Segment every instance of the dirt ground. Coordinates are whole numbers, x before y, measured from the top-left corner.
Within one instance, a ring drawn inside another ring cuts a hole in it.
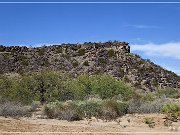
[[[121,120],[120,124],[114,121],[109,122],[105,122],[101,120],[96,121],[98,120],[92,119],[92,122],[85,120],[69,122],[64,120],[48,119],[26,118],[21,118],[17,119],[0,117],[0,135],[33,135],[54,134],[62,135],[60,134],[71,135],[75,135],[79,134],[84,135],[112,135],[110,134],[117,135],[140,135],[138,134],[144,135],[148,134],[167,135],[178,134],[180,135],[180,123],[173,123],[173,127],[165,127],[163,122],[164,120],[164,115],[160,114],[145,114],[139,115],[140,114],[132,116],[131,115],[127,115],[121,118]],[[155,127],[154,128],[150,128],[147,124],[144,123],[144,118],[146,117],[150,117],[154,118],[155,123]],[[130,119],[130,122],[128,122],[128,119]]]

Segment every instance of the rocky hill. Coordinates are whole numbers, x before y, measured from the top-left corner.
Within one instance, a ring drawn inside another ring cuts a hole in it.
[[[158,87],[165,87],[180,88],[180,77],[174,73],[166,70],[148,60],[145,60],[135,54],[130,53],[130,47],[127,42],[114,42],[96,43],[90,43],[78,44],[67,44],[47,46],[40,47],[34,48],[28,47],[12,46],[8,47],[0,45],[0,74],[9,73],[26,73],[47,68],[55,70],[61,70],[66,71],[76,77],[78,75],[84,73],[93,74],[102,73],[106,73],[110,74],[119,79],[122,79],[127,82],[138,88],[145,90],[149,90],[153,91]]]

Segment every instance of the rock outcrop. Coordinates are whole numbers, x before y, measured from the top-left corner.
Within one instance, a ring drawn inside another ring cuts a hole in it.
[[[47,46],[39,47],[35,48],[14,46],[7,47],[3,46],[0,46],[0,74],[9,73],[28,73],[34,71],[41,70],[45,68],[56,70],[62,70],[70,73],[75,77],[80,74],[85,73],[92,74],[103,73],[107,73],[112,75],[118,79],[122,79],[127,82],[138,88],[145,90],[149,90],[153,91],[158,87],[165,87],[180,88],[180,77],[174,73],[166,70],[148,60],[145,60],[139,57],[138,55],[130,53],[130,47],[127,42],[107,42],[103,43],[95,43],[73,44],[67,44]]]

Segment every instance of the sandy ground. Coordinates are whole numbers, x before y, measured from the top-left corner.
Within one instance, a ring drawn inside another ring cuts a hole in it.
[[[112,135],[110,134],[117,135],[125,135],[129,134],[136,135],[142,134],[141,135],[153,134],[162,135],[171,135],[173,134],[180,135],[180,123],[173,123],[173,127],[176,129],[172,129],[169,127],[165,127],[163,123],[164,119],[163,120],[164,115],[160,114],[145,114],[141,115],[137,115],[131,116],[128,115],[121,118],[121,120],[120,124],[114,121],[109,122],[105,122],[101,120],[92,120],[90,123],[86,120],[77,121],[69,122],[64,120],[48,119],[27,118],[23,118],[17,119],[0,117],[0,135],[11,135],[9,134],[15,135],[19,134],[20,135],[32,135],[54,134],[62,135],[60,134],[73,135],[82,134],[91,135]],[[151,128],[146,124],[144,124],[144,117],[153,117],[155,122],[155,128]],[[126,120],[129,118],[131,119],[130,123]]]

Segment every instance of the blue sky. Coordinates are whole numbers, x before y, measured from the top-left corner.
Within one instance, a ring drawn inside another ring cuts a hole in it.
[[[132,52],[140,55],[144,58],[147,58],[159,65],[180,75],[180,4],[0,4],[0,44],[9,46],[10,45],[26,45],[37,46],[47,44],[74,43],[101,41],[116,40],[129,42],[131,47]],[[24,0],[5,0],[8,1],[26,1]],[[49,1],[47,0],[37,0],[40,1]],[[158,0],[161,1],[169,1],[167,0]],[[76,0],[68,0],[72,2]],[[128,0],[132,2],[136,0]],[[0,0],[1,3],[4,0]],[[107,1],[109,0],[102,0]],[[112,0],[117,1],[119,0]]]

